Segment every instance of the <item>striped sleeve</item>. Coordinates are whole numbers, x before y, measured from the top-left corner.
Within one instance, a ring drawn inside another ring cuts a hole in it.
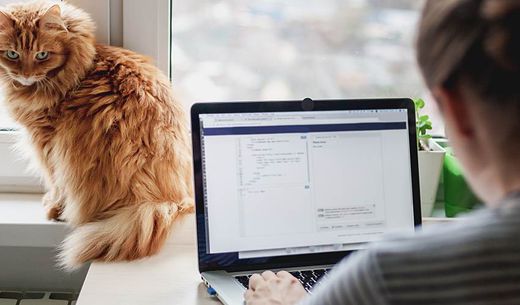
[[[387,304],[382,282],[381,273],[374,254],[369,249],[368,251],[360,252],[354,254],[339,264],[330,274],[327,278],[320,283],[313,292],[311,296],[298,305],[360,305],[377,304],[383,305]]]

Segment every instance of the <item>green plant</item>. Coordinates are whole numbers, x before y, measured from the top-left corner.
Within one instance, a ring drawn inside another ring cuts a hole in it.
[[[418,149],[423,150],[428,150],[428,141],[432,136],[427,132],[432,129],[432,123],[428,115],[421,115],[421,110],[425,107],[425,102],[422,98],[418,98],[414,100],[416,116],[417,141]]]

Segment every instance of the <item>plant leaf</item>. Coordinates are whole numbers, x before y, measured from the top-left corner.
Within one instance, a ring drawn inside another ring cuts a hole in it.
[[[419,98],[414,100],[414,103],[417,109],[422,109],[425,105],[425,103],[423,99]]]
[[[428,147],[428,140],[432,138],[432,136],[428,134],[428,130],[432,130],[432,123],[429,116],[420,114],[420,110],[425,107],[425,102],[422,98],[417,98],[413,100],[415,108],[416,114],[417,145],[420,150],[422,146]]]
[[[420,121],[419,123],[418,121],[417,127],[420,128],[424,128],[426,126],[431,126],[431,124],[425,121]]]

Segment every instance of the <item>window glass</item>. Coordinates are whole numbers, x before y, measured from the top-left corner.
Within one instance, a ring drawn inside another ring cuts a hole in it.
[[[172,75],[175,88],[187,109],[196,101],[254,100],[299,99],[304,97],[321,98],[391,97],[427,97],[427,92],[416,66],[413,45],[416,27],[423,1],[413,0],[338,0],[305,1],[292,0],[192,0],[188,1],[174,1],[172,27]],[[430,104],[427,112],[436,115]]]

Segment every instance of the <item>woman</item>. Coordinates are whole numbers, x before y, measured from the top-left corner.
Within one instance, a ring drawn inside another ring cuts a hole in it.
[[[424,78],[444,116],[447,134],[474,190],[487,203],[488,207],[453,225],[436,228],[431,232],[424,231],[415,235],[382,242],[354,255],[339,265],[333,273],[308,297],[298,281],[285,272],[274,273],[268,272],[251,277],[250,287],[245,296],[247,305],[268,304],[315,304],[326,305],[355,304],[520,304],[520,202],[520,0],[428,0],[424,10],[418,36],[418,59]]]

